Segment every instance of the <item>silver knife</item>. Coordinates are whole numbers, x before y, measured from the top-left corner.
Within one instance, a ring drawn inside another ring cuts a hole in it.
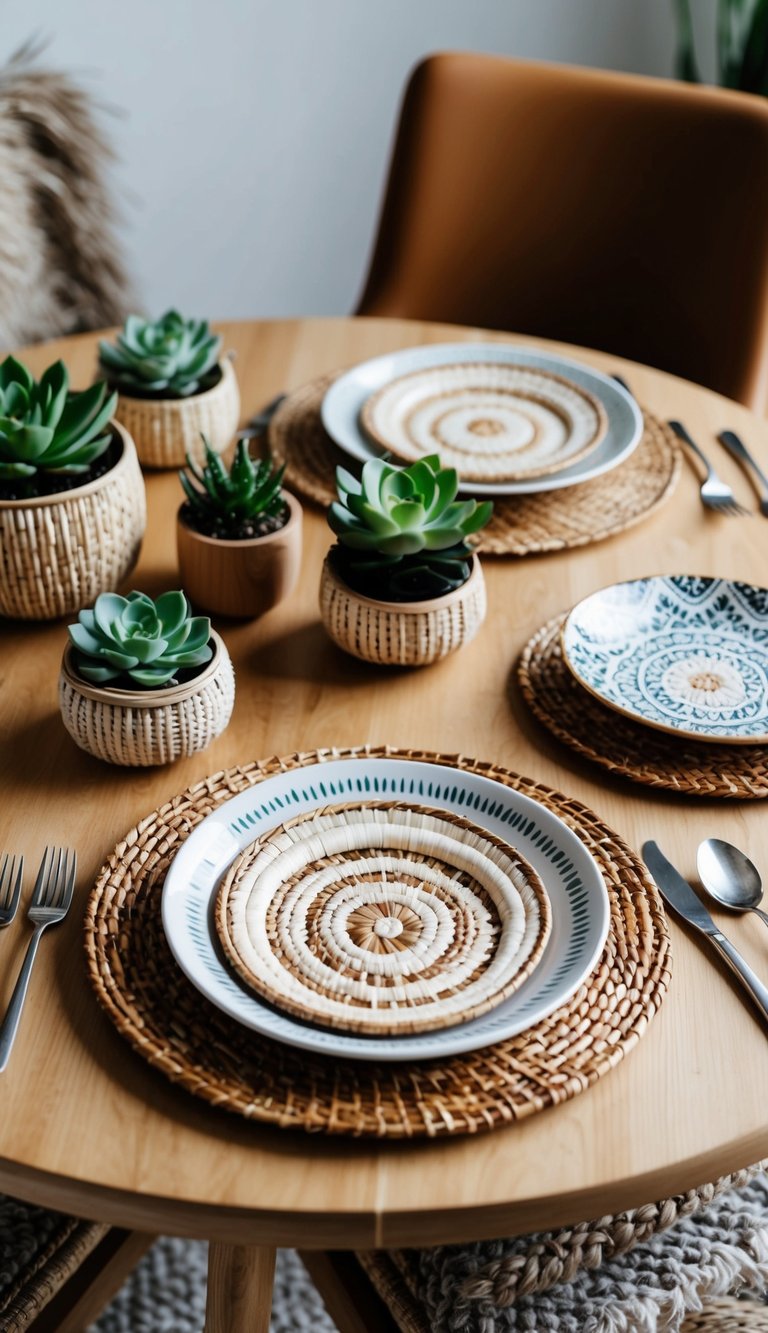
[[[704,935],[738,978],[764,1019],[768,1022],[768,990],[729,941],[718,928],[688,882],[667,859],[654,841],[646,841],[642,848],[643,857],[665,901],[691,926]]]

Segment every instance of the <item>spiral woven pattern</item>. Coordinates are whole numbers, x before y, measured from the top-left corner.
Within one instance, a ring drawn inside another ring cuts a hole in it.
[[[518,682],[524,699],[538,721],[562,743],[614,774],[642,784],[687,795],[744,799],[768,798],[768,745],[713,745],[661,732],[625,717],[606,706],[580,685],[563,661],[560,634],[565,617],[560,615],[539,629],[524,648],[518,666]]]
[[[110,853],[89,899],[85,922],[85,942],[90,979],[106,1014],[133,1048],[169,1079],[203,1100],[264,1124],[313,1132],[376,1138],[434,1137],[482,1133],[578,1095],[622,1060],[642,1036],[668,991],[670,960],[668,928],[658,891],[638,856],[588,808],[547,787],[489,763],[458,756],[381,747],[305,752],[222,771],[188,789],[142,820]],[[206,1001],[179,970],[163,933],[160,908],[163,879],[178,848],[196,825],[225,800],[277,773],[299,771],[307,765],[363,755],[438,763],[482,775],[528,795],[557,814],[577,833],[601,869],[609,898],[610,926],[604,950],[593,973],[567,1003],[525,1033],[463,1056],[414,1064],[376,1064],[326,1058],[270,1041],[242,1027]]]
[[[670,497],[679,479],[682,462],[679,442],[666,424],[646,412],[644,436],[640,444],[621,465],[593,480],[559,490],[495,499],[492,519],[479,535],[477,550],[482,555],[522,555],[580,547],[620,533],[651,514]],[[275,460],[286,464],[285,483],[291,490],[325,508],[336,498],[335,471],[338,466],[350,467],[350,459],[325,433],[319,416],[323,397],[337,375],[326,375],[310,382],[288,395],[270,422],[268,442]]]
[[[342,1030],[377,1033],[430,1031],[481,1015],[516,990],[541,957],[550,927],[549,903],[538,875],[516,851],[467,820],[452,814],[392,803],[367,803],[327,808],[292,820],[252,844],[233,864],[218,893],[217,916],[219,936],[227,955],[250,986],[274,1004],[304,1019]]]

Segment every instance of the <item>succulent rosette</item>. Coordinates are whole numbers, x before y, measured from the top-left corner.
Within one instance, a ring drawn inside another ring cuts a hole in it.
[[[458,475],[455,469],[442,469],[438,455],[430,455],[402,469],[377,458],[365,463],[359,481],[343,467],[336,470],[338,497],[328,511],[328,523],[339,539],[333,556],[339,572],[356,590],[381,599],[410,600],[439,596],[460,586],[468,577],[472,547],[467,540],[489,521],[492,511],[491,501],[457,500]]]
[[[132,592],[128,597],[106,592],[97,598],[93,608],[79,611],[77,623],[67,628],[74,650],[74,669],[83,680],[99,685],[122,679],[141,687],[154,688],[177,683],[177,672],[202,666],[212,658],[210,619],[191,615],[189,602],[181,590],[162,593],[155,601],[142,592]]]
[[[169,310],[157,321],[144,320],[135,315],[129,315],[114,344],[104,340],[99,342],[99,365],[109,383],[126,395],[141,395],[159,397],[187,397],[211,387],[218,363],[222,340],[220,336],[212,333],[207,321],[187,320],[174,310]]]
[[[75,475],[86,473],[92,465],[108,448],[113,435],[106,428],[116,406],[117,394],[109,394],[105,383],[98,383],[81,392],[70,392],[68,371],[61,360],[48,368],[38,382],[24,365],[9,355],[0,366],[0,481],[34,477],[39,472]]]

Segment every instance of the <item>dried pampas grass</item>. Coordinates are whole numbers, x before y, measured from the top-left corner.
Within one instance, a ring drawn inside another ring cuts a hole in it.
[[[90,98],[68,76],[36,67],[39,48],[27,44],[0,71],[0,349],[121,322],[132,302],[115,228],[115,216],[106,177],[113,154],[96,120]]]

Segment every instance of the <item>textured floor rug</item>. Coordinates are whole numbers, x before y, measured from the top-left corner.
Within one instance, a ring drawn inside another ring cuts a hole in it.
[[[91,1328],[88,1333],[200,1333],[204,1323],[207,1258],[207,1244],[163,1237],[145,1256],[112,1303]],[[277,1261],[270,1331],[276,1333],[336,1333],[336,1325],[331,1321],[313,1284],[295,1252],[281,1249]]]

